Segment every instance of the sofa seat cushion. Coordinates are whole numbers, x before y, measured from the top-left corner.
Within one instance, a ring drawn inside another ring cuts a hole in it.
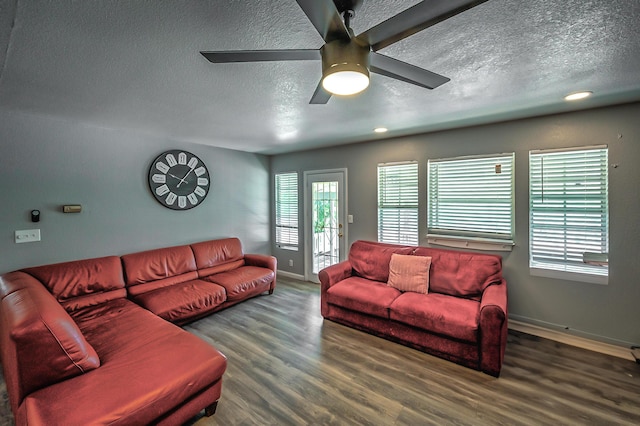
[[[434,293],[422,294],[407,292],[398,297],[390,306],[390,319],[397,321],[431,332],[470,342],[478,342],[478,324],[480,303],[476,301],[457,297]]]
[[[137,295],[132,297],[135,302],[162,318],[172,322],[178,322],[191,317],[198,316],[204,313],[211,311],[226,301],[226,291],[222,286],[209,282],[201,280],[192,280]]]
[[[384,318],[389,318],[389,308],[394,300],[399,297],[402,293],[398,290],[392,287],[387,286],[387,284],[369,280],[361,277],[350,277],[330,287],[327,291],[326,297],[328,303],[359,312]]]
[[[86,425],[93,424],[128,425],[154,424],[162,413],[170,412],[198,393],[218,382],[226,369],[226,358],[214,348],[199,338],[160,318],[127,299],[119,299],[95,307],[74,312],[72,316],[87,339],[99,355],[102,362],[100,367],[87,373],[34,392],[25,399],[16,418],[28,418],[29,424],[47,424]]]
[[[242,267],[229,271],[213,275],[203,278],[205,280],[218,284],[226,289],[227,301],[234,301],[241,300],[258,295],[269,290],[271,282],[275,279],[275,273],[271,270],[266,268],[254,266],[242,266]]]

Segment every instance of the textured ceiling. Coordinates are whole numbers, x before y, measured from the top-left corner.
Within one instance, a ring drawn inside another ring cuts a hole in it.
[[[379,125],[390,129],[388,137],[640,100],[640,0],[491,0],[384,49],[379,52],[449,77],[451,81],[432,91],[374,74],[369,89],[353,98],[332,98],[327,105],[308,105],[322,72],[320,62],[211,64],[198,53],[202,50],[278,49],[319,49],[324,42],[294,0],[212,0],[206,1],[144,0],[0,0],[0,110],[42,115],[107,128],[124,129],[162,137],[252,152],[277,153],[379,138],[371,130]],[[356,35],[419,1],[366,0],[352,22]],[[561,97],[576,90],[593,90],[594,96],[582,102],[567,104]]]

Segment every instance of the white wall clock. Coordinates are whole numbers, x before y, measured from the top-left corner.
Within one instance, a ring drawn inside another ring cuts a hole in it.
[[[149,170],[148,180],[150,189],[156,200],[166,207],[175,210],[187,210],[200,205],[207,195],[210,187],[210,177],[206,166],[195,154],[182,150],[168,150],[159,155],[153,162]]]

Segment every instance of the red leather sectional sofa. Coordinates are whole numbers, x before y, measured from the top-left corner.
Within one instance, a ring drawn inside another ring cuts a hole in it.
[[[180,425],[204,409],[207,415],[213,414],[221,394],[222,377],[227,365],[226,357],[210,345],[172,323],[182,324],[265,292],[273,293],[275,285],[276,259],[261,255],[244,255],[239,239],[231,238],[131,254],[120,257],[112,256],[29,268],[0,275],[0,339],[2,363],[11,406],[17,425],[82,425],[97,424],[130,425],[155,424]]]
[[[500,256],[423,247],[395,245],[356,240],[351,247],[348,260],[320,271],[321,291],[321,313],[324,318],[386,338],[497,377],[500,373],[507,341],[507,287],[502,275],[502,265]],[[388,285],[390,259],[394,253],[403,255],[432,257],[428,273],[429,288],[426,294],[409,291],[403,292]]]

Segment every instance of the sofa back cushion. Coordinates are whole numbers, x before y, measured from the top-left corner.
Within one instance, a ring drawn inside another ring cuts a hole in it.
[[[175,284],[197,279],[196,265],[192,250],[188,245],[179,246],[163,248],[128,254],[121,257],[127,290],[132,296]]]
[[[50,385],[84,373],[100,366],[100,360],[94,349],[86,340],[75,322],[43,285],[34,281],[34,285],[27,285],[9,294],[2,299],[0,308],[2,323],[0,344],[2,348],[2,359],[11,404],[15,409],[26,396],[35,391]]]
[[[238,238],[228,238],[224,239],[212,240],[193,244],[191,246],[194,254],[199,276],[202,277],[235,269],[245,264],[243,251],[241,243]]]
[[[359,240],[353,243],[350,249],[348,258],[354,270],[358,276],[372,280],[383,282],[387,282],[389,277],[389,264],[393,253],[406,255],[410,254],[414,251],[415,247],[389,244]]]
[[[455,296],[471,298],[479,298],[487,286],[502,281],[502,270],[501,257],[496,255],[457,251],[424,247],[419,247],[415,250],[414,255],[431,256],[431,267],[429,291]]]
[[[84,307],[98,304],[118,298],[126,297],[121,263],[119,258],[115,256],[81,260],[27,268],[22,270],[37,279],[46,286],[60,304],[70,312]]]

